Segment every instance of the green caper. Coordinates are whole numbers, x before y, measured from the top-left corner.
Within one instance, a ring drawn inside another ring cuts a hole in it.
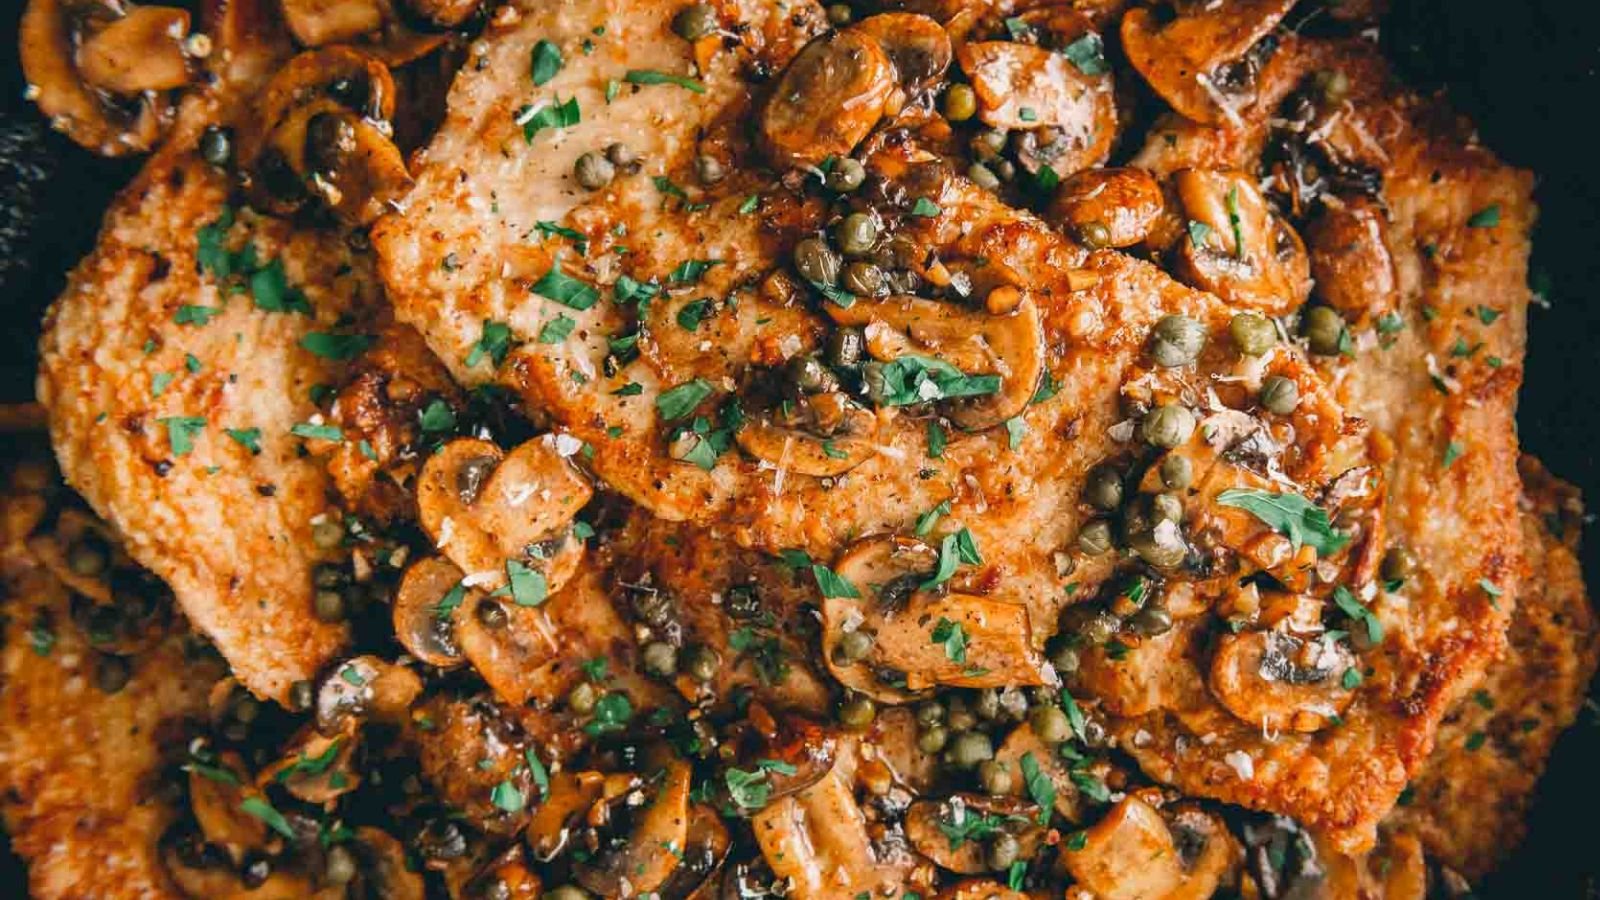
[[[977,100],[975,92],[971,86],[963,83],[952,84],[946,91],[943,100],[943,111],[945,116],[949,121],[956,122],[966,121],[976,114],[977,108]]]
[[[1300,400],[1298,386],[1294,380],[1278,375],[1272,375],[1264,379],[1259,394],[1259,401],[1264,408],[1273,413],[1281,415],[1288,415],[1296,409]]]
[[[1277,331],[1271,320],[1257,313],[1240,313],[1232,317],[1229,326],[1230,337],[1237,349],[1246,356],[1260,356],[1270,351],[1277,342]]]
[[[1150,501],[1150,516],[1152,522],[1157,523],[1164,521],[1181,522],[1184,511],[1182,499],[1172,493],[1161,493],[1153,496]]]
[[[868,727],[876,717],[876,705],[870,698],[863,695],[856,695],[847,700],[840,706],[838,714],[839,722],[849,728],[859,730]]]
[[[1336,310],[1327,306],[1314,306],[1305,312],[1302,323],[1302,332],[1308,342],[1311,352],[1320,355],[1331,356],[1341,352],[1346,332],[1344,320]]]
[[[1148,637],[1163,634],[1171,629],[1173,622],[1171,614],[1166,608],[1151,604],[1142,608],[1128,619],[1128,626],[1134,633]]]
[[[712,155],[702,154],[695,158],[695,169],[698,180],[704,185],[711,185],[721,182],[726,176],[726,169],[722,162]]]
[[[921,730],[917,739],[917,746],[920,751],[927,754],[937,753],[944,749],[949,739],[949,730],[943,726],[935,724]]]
[[[593,711],[599,699],[599,691],[594,685],[587,681],[581,681],[569,691],[567,701],[569,708],[574,712],[580,714],[587,714]]]
[[[676,673],[678,666],[677,650],[667,641],[652,641],[644,647],[641,656],[642,664],[647,672],[658,677],[669,677]]]
[[[339,545],[344,537],[344,525],[335,517],[325,517],[313,525],[312,532],[313,543],[320,549],[331,549]]]
[[[968,730],[976,726],[977,718],[963,698],[959,697],[952,697],[947,708],[946,723],[953,731],[960,732]]]
[[[306,163],[313,171],[327,173],[340,169],[357,150],[357,137],[354,125],[341,115],[330,113],[320,113],[313,116],[306,124],[304,149]]]
[[[865,351],[865,341],[864,334],[860,329],[851,327],[841,327],[832,332],[828,339],[827,352],[829,364],[839,369],[852,369],[859,366]]]
[[[128,661],[122,657],[103,653],[97,659],[95,669],[95,684],[103,693],[114,694],[122,690],[131,678],[131,668]]]
[[[1163,486],[1175,491],[1188,488],[1192,482],[1192,465],[1187,457],[1168,453],[1163,459],[1158,468],[1158,474]]]
[[[816,394],[836,389],[838,385],[837,377],[813,355],[797,355],[790,360],[787,366],[788,378],[794,388],[805,394]]]
[[[864,183],[866,176],[865,166],[859,161],[850,157],[844,157],[836,160],[826,175],[825,183],[828,188],[837,192],[846,193],[856,190]]]
[[[222,167],[229,165],[233,155],[232,133],[229,129],[213,125],[204,129],[199,144],[200,153],[205,162],[213,166]]]
[[[1116,510],[1123,503],[1124,491],[1121,476],[1115,470],[1108,466],[1101,465],[1094,468],[1088,474],[1083,491],[1083,500],[1094,508],[1108,512]]]
[[[1387,581],[1401,581],[1413,574],[1417,566],[1416,556],[1406,547],[1398,544],[1390,547],[1383,556],[1380,565],[1380,576]]]
[[[69,546],[67,556],[67,566],[74,574],[85,577],[96,577],[103,573],[109,564],[111,547],[97,535],[87,532]]]
[[[987,162],[998,157],[1005,147],[1007,140],[1007,133],[1002,130],[989,129],[980,132],[973,137],[971,145],[974,153],[979,160]]]
[[[1076,230],[1079,242],[1086,248],[1092,250],[1101,249],[1111,245],[1111,231],[1103,222],[1091,221],[1077,226]]]
[[[830,4],[826,9],[826,14],[830,23],[836,27],[841,27],[849,24],[853,18],[853,11],[849,5],[842,3]]]
[[[574,166],[575,178],[582,187],[588,190],[598,190],[609,184],[615,176],[615,166],[601,153],[590,151],[579,156]]]
[[[869,253],[878,236],[878,225],[875,219],[870,213],[856,212],[845,217],[838,226],[835,235],[837,241],[843,253],[852,256],[859,256]]]
[[[1141,436],[1147,444],[1160,448],[1169,449],[1181,446],[1190,438],[1196,426],[1194,415],[1186,407],[1175,404],[1165,404],[1155,408],[1142,420],[1140,427]]]
[[[980,162],[973,162],[967,172],[967,177],[978,186],[989,191],[999,190],[1002,182],[992,169]]]
[[[1071,725],[1066,713],[1059,707],[1052,703],[1037,705],[1030,714],[1029,719],[1030,727],[1036,736],[1047,743],[1058,743],[1071,737]]]
[[[1078,533],[1077,544],[1080,551],[1089,556],[1098,556],[1111,550],[1113,546],[1113,537],[1110,525],[1104,521],[1093,521],[1084,525]]]
[[[881,295],[886,290],[885,278],[881,269],[872,263],[859,260],[851,263],[844,268],[843,285],[846,290],[858,296],[873,297]]]
[[[322,622],[336,622],[343,621],[347,614],[345,598],[342,592],[335,590],[318,590],[314,597],[314,614]]]
[[[311,709],[315,696],[315,688],[310,680],[298,680],[291,685],[289,696],[289,707],[292,711],[301,712]]]
[[[606,146],[605,153],[607,160],[617,167],[624,168],[632,166],[638,159],[636,152],[626,144],[620,142],[616,142]]]
[[[721,662],[719,655],[712,648],[702,645],[698,645],[684,649],[684,668],[691,678],[701,682],[709,682],[715,678],[720,668]]]
[[[1085,620],[1079,627],[1078,633],[1085,642],[1092,646],[1100,645],[1105,643],[1115,636],[1120,627],[1120,621],[1113,615],[1107,611],[1102,611],[1097,612]]]
[[[832,286],[838,282],[841,262],[838,255],[823,239],[814,237],[802,240],[796,246],[794,253],[794,263],[798,272],[808,281],[818,284]]]
[[[1152,359],[1161,367],[1175,367],[1191,364],[1197,360],[1205,345],[1206,339],[1205,328],[1196,320],[1185,315],[1171,314],[1158,321],[1152,331],[1150,350]]]
[[[694,3],[680,10],[673,18],[672,27],[673,32],[685,40],[694,41],[716,30],[718,26],[716,11],[710,3]]]
[[[846,663],[853,663],[865,658],[872,651],[875,641],[870,635],[860,629],[844,632],[835,648],[835,658]]]
[[[991,688],[980,691],[976,696],[972,707],[974,712],[982,719],[991,721],[996,719],[1000,716],[1001,708],[999,692]]]
[[[591,895],[582,889],[573,885],[568,884],[559,886],[543,894],[544,900],[590,900]]]
[[[325,859],[325,878],[327,882],[337,885],[347,884],[353,880],[357,873],[357,862],[349,849],[342,844],[335,844],[328,849]]]
[[[973,768],[982,762],[993,758],[994,752],[991,740],[988,735],[978,731],[967,730],[957,734],[951,743],[946,755],[949,763],[959,768]]]
[[[997,760],[989,759],[979,764],[977,771],[978,781],[983,790],[992,795],[1003,795],[1009,793],[1012,787],[1013,778],[1009,768],[1006,763]]]
[[[1010,183],[1016,176],[1016,165],[1009,160],[1001,159],[992,164],[993,172],[1004,182]]]
[[[1174,527],[1155,527],[1150,529],[1130,534],[1128,538],[1129,547],[1143,560],[1153,566],[1160,568],[1171,568],[1180,565],[1187,556],[1187,547],[1179,530]]]
[[[475,609],[474,614],[479,623],[484,627],[490,630],[498,630],[504,627],[508,623],[509,617],[504,605],[492,599],[486,598],[479,602]]]
[[[991,840],[986,857],[986,861],[990,869],[997,871],[1006,870],[1016,862],[1021,851],[1020,844],[1014,836],[1005,832],[1000,832]]]
[[[945,707],[936,701],[928,701],[918,706],[915,715],[916,720],[920,726],[928,727],[945,722],[946,712]]]
[[[1048,648],[1048,657],[1052,665],[1059,674],[1070,674],[1078,669],[1080,662],[1078,651],[1069,637],[1057,637]]]

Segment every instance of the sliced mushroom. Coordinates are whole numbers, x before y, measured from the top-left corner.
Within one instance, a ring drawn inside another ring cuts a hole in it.
[[[1219,818],[1193,809],[1177,813],[1171,826],[1156,809],[1135,794],[1116,803],[1105,817],[1084,832],[1084,844],[1078,849],[1067,848],[1063,854],[1064,865],[1081,886],[1104,900],[1202,900],[1211,896],[1241,854]]]
[[[419,522],[446,556],[471,577],[474,586],[495,587],[507,583],[507,567],[512,563],[527,568],[544,581],[545,594],[559,590],[578,568],[585,547],[571,532],[571,522],[593,493],[588,481],[556,450],[555,440],[549,437],[527,441],[508,454],[489,441],[463,438],[450,441],[429,458],[423,469],[418,487]]]
[[[1364,197],[1355,197],[1337,205],[1328,204],[1307,231],[1307,240],[1310,250],[1310,269],[1319,296],[1351,322],[1377,317],[1394,309],[1398,302],[1396,270],[1386,242],[1385,215],[1376,203]]]
[[[354,720],[347,720],[343,731],[329,737],[310,727],[303,728],[289,743],[278,761],[264,769],[257,777],[257,785],[263,790],[270,784],[279,784],[291,795],[305,802],[317,804],[328,803],[356,789],[362,781],[353,762],[359,739],[359,730]]]
[[[953,52],[949,35],[937,21],[925,15],[907,12],[886,12],[868,17],[851,27],[851,31],[869,36],[877,41],[894,67],[899,81],[906,86],[919,86],[929,84],[943,75],[951,63]]]
[[[908,854],[895,854],[890,846],[876,844],[872,839],[866,817],[853,792],[853,759],[844,753],[829,774],[806,791],[772,802],[751,817],[751,829],[769,867],[778,879],[788,879],[792,897],[849,897],[865,891],[874,895],[896,896],[912,863]]]
[[[1149,173],[1137,168],[1106,168],[1083,171],[1063,181],[1054,195],[1047,217],[1052,224],[1090,249],[1129,247],[1144,242],[1155,228],[1165,209],[1165,198],[1161,187]]]
[[[1024,291],[1007,313],[994,314],[945,302],[906,296],[893,296],[880,300],[859,300],[847,308],[830,305],[828,311],[839,325],[863,327],[869,352],[876,359],[890,365],[903,356],[925,354],[960,370],[965,375],[999,375],[1000,389],[987,395],[943,400],[940,408],[958,425],[970,431],[993,427],[1022,412],[1034,395],[1045,366],[1044,332],[1038,307]]]
[[[877,416],[860,406],[840,391],[830,391],[789,402],[776,410],[758,414],[746,422],[735,436],[740,449],[780,469],[815,477],[829,477],[844,474],[876,454]]]
[[[743,728],[736,728],[730,740],[724,742],[736,755],[735,766],[750,769],[754,763],[765,761],[779,763],[764,769],[763,783],[770,801],[806,790],[830,772],[839,753],[839,737],[834,730],[797,714],[783,713],[774,716],[759,703],[751,703]]]
[[[254,797],[259,798],[259,793],[251,784],[245,762],[236,752],[228,751],[219,754],[214,762],[204,765],[190,765],[188,784],[191,810],[207,843],[224,848],[233,860],[238,860],[246,851],[264,847],[267,837],[265,822],[245,811],[245,800]]]
[[[318,730],[327,735],[341,733],[351,719],[371,719],[393,723],[400,722],[421,691],[421,679],[410,670],[370,655],[364,655],[349,659],[335,666],[323,679],[315,698],[315,719]]]
[[[404,161],[386,128],[382,130],[330,98],[304,104],[292,111],[272,134],[267,152],[299,176],[305,190],[319,198],[327,208],[346,221],[366,225],[388,210],[388,204],[399,199],[410,188],[411,180]]]
[[[433,790],[433,799],[466,815],[477,826],[497,836],[512,836],[530,821],[529,814],[536,806],[530,801],[538,792],[525,755],[530,740],[514,715],[485,695],[462,697],[441,693],[426,698],[408,726],[408,744],[414,748],[419,773]],[[551,795],[556,795],[553,777]]]
[[[510,705],[522,705],[534,699],[547,703],[557,700],[581,674],[575,662],[591,635],[564,633],[553,619],[552,608],[563,604],[588,602],[589,598],[558,593],[541,606],[521,606],[507,597],[488,596],[479,591],[469,591],[461,608],[455,614],[455,636],[462,653],[497,696]]]
[[[938,753],[927,753],[918,746],[919,726],[913,709],[901,705],[882,709],[875,718],[865,740],[863,755],[876,760],[887,767],[895,783],[918,795],[925,793],[932,789],[941,771],[942,764]]]
[[[679,856],[688,845],[689,799],[692,772],[688,762],[673,758],[666,766],[646,797],[633,792],[609,802],[599,814],[590,814],[597,827],[613,831],[618,839],[625,830],[627,838],[604,841],[601,849],[590,860],[573,865],[574,876],[580,885],[602,896],[612,897],[651,893],[659,888],[680,864]]]
[[[123,5],[105,0],[29,0],[20,24],[20,59],[31,97],[55,127],[81,146],[108,157],[148,151],[158,142],[172,118],[172,104],[164,89],[181,86],[188,76],[181,43],[188,31],[188,16],[184,11],[165,7],[135,7],[125,14]]]
[[[426,892],[422,875],[408,866],[405,848],[398,839],[381,829],[369,826],[356,828],[353,838],[348,845],[360,864],[358,875],[360,883],[355,890],[355,896],[367,896],[389,900],[425,900]]]
[[[159,853],[163,867],[181,896],[195,900],[343,900],[347,895],[344,885],[315,886],[310,878],[298,872],[275,868],[262,883],[247,886],[233,863],[208,852],[202,847],[187,847],[175,842],[165,842]]]
[[[641,783],[638,776],[625,773],[608,774],[595,771],[563,772],[551,775],[549,792],[535,810],[523,836],[535,862],[545,863],[554,859],[568,847],[574,828],[580,824],[580,818],[601,799],[621,797],[638,788]]]
[[[443,558],[427,557],[414,562],[403,576],[393,601],[392,618],[396,637],[409,653],[427,664],[441,668],[454,668],[465,661],[455,634],[455,613],[466,601],[461,569]]]
[[[1121,32],[1123,47],[1128,59],[1150,86],[1182,116],[1203,124],[1238,123],[1237,110],[1253,102],[1255,95],[1254,61],[1247,56],[1293,7],[1295,0],[1233,0],[1216,4],[1186,4],[1186,13],[1162,25],[1153,9],[1140,7],[1129,10],[1122,19]]]
[[[811,42],[789,63],[761,112],[759,126],[763,148],[773,163],[781,168],[815,166],[827,158],[846,156],[864,139],[885,112],[886,105],[895,86],[896,70],[881,45],[869,34],[851,29],[826,33]]]
[[[731,835],[716,811],[704,804],[695,804],[690,807],[686,843],[681,854],[681,862],[656,892],[662,900],[711,900],[715,892],[714,881],[727,858],[731,843]]]
[[[962,44],[956,53],[978,99],[978,117],[991,128],[1051,131],[1052,157],[1044,160],[1059,174],[1074,173],[1105,161],[1116,134],[1116,111],[1110,73],[1087,75],[1064,55],[1041,47],[1007,41],[987,41]]]
[[[1011,795],[1021,797],[1027,790],[1022,759],[1031,754],[1034,763],[1055,788],[1054,810],[1070,821],[1079,822],[1082,814],[1079,791],[1071,777],[1071,772],[1054,747],[1039,738],[1029,723],[1025,722],[1012,730],[996,751],[994,759],[1007,765],[1013,775]]]
[[[931,547],[914,539],[880,536],[853,544],[836,562],[835,571],[861,594],[858,598],[825,597],[823,608],[825,658],[831,672],[845,685],[887,703],[907,702],[935,684],[971,687],[1045,684],[1044,663],[1032,646],[1030,620],[1025,605],[991,597],[923,588],[937,565],[938,555]],[[848,661],[835,651],[848,631],[860,631],[873,638],[867,655]],[[933,634],[946,631],[946,638],[934,641]]]
[[[319,47],[330,44],[349,43],[371,32],[377,31],[384,23],[387,4],[379,0],[282,0],[282,12],[285,23],[298,42],[306,47]]]
[[[1342,643],[1314,637],[1302,638],[1275,629],[1223,635],[1218,641],[1207,681],[1215,697],[1236,717],[1267,730],[1288,730],[1305,733],[1318,731],[1335,721],[1351,703],[1354,695],[1343,678],[1358,662],[1350,650]]]
[[[1185,169],[1174,176],[1175,190],[1188,221],[1204,224],[1203,229],[1191,226],[1179,244],[1173,269],[1178,277],[1192,285],[1216,294],[1224,300],[1275,315],[1300,306],[1311,291],[1310,266],[1304,245],[1292,227],[1270,209],[1248,174],[1234,170]]]
[[[907,838],[919,853],[943,868],[961,874],[977,874],[993,871],[986,858],[988,844],[995,836],[1006,834],[1018,841],[1018,859],[1030,859],[1037,851],[1048,830],[1038,822],[1040,809],[1035,804],[1011,797],[992,797],[979,794],[959,793],[940,800],[925,800],[914,803],[907,812],[905,823]]]

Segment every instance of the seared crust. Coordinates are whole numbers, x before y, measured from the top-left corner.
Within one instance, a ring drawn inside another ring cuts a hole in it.
[[[330,504],[328,478],[289,429],[316,416],[313,388],[337,384],[343,363],[312,353],[300,343],[311,332],[332,332],[341,317],[357,315],[378,296],[367,262],[336,236],[241,211],[231,229],[219,228],[224,249],[237,252],[253,243],[256,266],[281,265],[288,288],[302,292],[312,312],[267,311],[247,293],[222,289],[216,273],[199,265],[200,232],[231,214],[226,175],[201,161],[191,146],[214,98],[201,97],[186,107],[187,133],[154,157],[108,212],[97,247],[76,269],[45,320],[37,395],[47,408],[58,458],[67,481],[126,538],[130,554],[172,585],[189,619],[218,645],[244,683],[259,695],[283,701],[292,683],[312,678],[345,640],[345,628],[313,618],[311,569],[323,554],[310,539],[314,519],[340,513]]]
[[[0,806],[13,849],[29,863],[29,895],[38,898],[178,898],[159,861],[158,840],[180,810],[162,783],[181,760],[194,722],[204,717],[207,691],[226,668],[186,635],[181,618],[151,646],[129,657],[131,679],[111,695],[96,686],[96,653],[71,619],[71,592],[23,543],[45,512],[46,501],[35,485],[26,490],[11,489],[0,501],[5,533],[0,565],[6,626],[0,665]]]

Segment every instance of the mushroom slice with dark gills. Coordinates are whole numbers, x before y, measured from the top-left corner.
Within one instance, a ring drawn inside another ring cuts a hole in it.
[[[1103,168],[1084,171],[1063,180],[1054,194],[1046,219],[1089,250],[1110,247],[1123,248],[1142,243],[1163,229],[1166,200],[1161,185],[1148,172],[1133,168]]]
[[[359,723],[352,719],[346,721],[339,733],[330,736],[323,734],[311,725],[304,726],[287,744],[278,760],[265,768],[257,775],[257,787],[264,791],[272,784],[277,784],[297,799],[314,804],[330,803],[358,788],[363,781],[354,763],[361,735]]]
[[[350,722],[362,722],[370,719],[395,725],[403,720],[422,690],[422,680],[411,670],[371,655],[362,655],[340,662],[324,675],[315,695],[314,719],[317,730],[329,736],[342,733]]]
[[[739,447],[747,453],[776,467],[809,476],[824,477],[842,475],[864,462],[876,453],[875,437],[879,423],[878,417],[842,391],[835,380],[814,390],[781,388],[782,398],[759,411],[746,410],[746,420],[734,436]],[[822,363],[811,357],[795,357],[789,369],[812,367],[827,374]],[[686,440],[701,440],[697,436],[689,435]]]
[[[1124,15],[1121,26],[1122,45],[1131,63],[1150,86],[1180,114],[1196,122],[1214,124],[1238,122],[1237,110],[1254,101],[1256,73],[1272,46],[1262,42],[1294,5],[1294,0],[1241,0],[1219,4],[1183,4],[1184,12],[1164,25],[1154,10],[1136,7]]]
[[[1184,807],[1160,811],[1137,793],[1117,802],[1101,820],[1084,831],[1083,846],[1065,850],[1062,857],[1066,868],[1080,886],[1107,900],[1203,900],[1211,896],[1242,860],[1242,852],[1218,816]]]
[[[907,839],[919,853],[943,868],[959,874],[973,875],[1009,867],[1010,861],[1001,866],[994,866],[990,847],[998,841],[1013,843],[1012,861],[1032,859],[1045,839],[1047,829],[1040,822],[1040,808],[1035,804],[1012,797],[991,797],[979,794],[959,793],[939,800],[922,800],[912,804],[906,815],[905,826]]]
[[[102,0],[29,0],[20,25],[20,59],[32,98],[55,128],[86,148],[109,157],[150,151],[160,140],[174,116],[169,92],[188,83],[192,67],[183,45],[189,31],[189,14],[182,9],[164,6],[134,6]]]
[[[887,703],[907,702],[937,684],[971,687],[1044,684],[1047,680],[1043,661],[1033,646],[1027,608],[1021,604],[949,588],[938,575],[956,561],[942,564],[941,552],[916,539],[885,536],[865,539],[849,548],[834,565],[838,580],[851,590],[829,589],[823,601],[824,652],[830,671],[845,685]],[[945,542],[943,550],[957,554],[955,540]]]
[[[461,698],[436,693],[417,705],[420,715],[407,722],[408,743],[414,748],[421,776],[429,783],[438,802],[460,811],[485,830],[498,835],[513,835],[529,822],[539,792],[526,756],[533,744],[513,713],[484,695]]]
[[[625,897],[651,893],[660,888],[681,864],[688,842],[691,813],[691,768],[686,761],[673,757],[645,775],[642,787],[618,797],[602,798],[587,814],[588,828],[575,835],[575,847],[587,850],[587,860],[573,865],[574,876],[579,884],[603,897]]]
[[[1232,714],[1269,732],[1285,731],[1314,732],[1335,722],[1354,699],[1353,688],[1360,683],[1356,657],[1344,643],[1317,635],[1299,636],[1280,630],[1259,630],[1220,636],[1213,654],[1208,681],[1211,691]],[[1346,680],[1353,670],[1357,678]]]
[[[496,588],[509,583],[518,603],[534,605],[566,583],[580,566],[585,544],[572,534],[572,521],[594,493],[588,482],[557,448],[568,437],[547,436],[522,443],[507,454],[492,442],[466,438],[452,440],[427,459],[417,490],[419,521],[442,552],[470,577],[470,586]]]
[[[468,588],[463,584],[463,574],[458,567],[444,559],[429,557],[415,561],[403,575],[392,605],[392,619],[396,638],[411,655],[429,665],[447,669],[457,667],[465,661],[455,634],[455,610],[463,605]]]
[[[1388,228],[1385,211],[1369,198],[1355,197],[1336,205],[1327,204],[1309,226],[1306,239],[1310,249],[1310,265],[1318,297],[1341,313],[1347,321],[1359,322],[1365,317],[1377,320],[1392,313],[1398,302],[1398,274],[1387,244]]]
[[[1213,293],[1239,307],[1258,310],[1269,315],[1279,315],[1301,305],[1311,290],[1310,265],[1304,244],[1291,226],[1270,209],[1251,178],[1242,172],[1231,170],[1186,169],[1173,175],[1176,196],[1190,225],[1175,250],[1174,272],[1187,283]]]

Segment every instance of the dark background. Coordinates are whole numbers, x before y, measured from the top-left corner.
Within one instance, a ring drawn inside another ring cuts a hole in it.
[[[1600,469],[1594,460],[1600,433],[1600,402],[1587,391],[1600,385],[1600,308],[1589,307],[1588,292],[1600,283],[1600,121],[1600,5],[1586,0],[1396,0],[1384,39],[1416,84],[1445,87],[1454,104],[1477,122],[1485,142],[1512,163],[1539,172],[1540,222],[1536,232],[1533,266],[1552,306],[1530,313],[1531,343],[1519,422],[1522,444],[1558,474],[1579,484],[1590,498],[1600,498]],[[0,403],[32,399],[38,322],[44,307],[61,289],[66,270],[91,248],[105,204],[138,164],[97,159],[47,130],[36,111],[24,99],[14,47],[21,0],[0,0],[0,182],[0,298],[5,324],[0,330]],[[1600,897],[1600,851],[1593,820],[1600,788],[1600,718],[1591,707],[1558,746],[1535,807],[1526,844],[1515,860],[1483,887],[1487,897]],[[15,858],[0,854],[0,895],[20,893],[25,882]],[[1584,556],[1589,583],[1600,584],[1600,536],[1589,534]]]

